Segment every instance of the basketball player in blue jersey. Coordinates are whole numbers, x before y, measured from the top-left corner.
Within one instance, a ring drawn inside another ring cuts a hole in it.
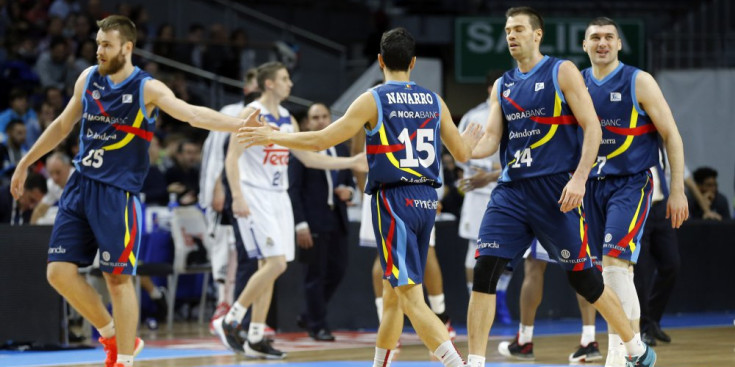
[[[275,144],[294,148],[318,151],[347,140],[364,127],[366,131],[367,153],[370,167],[366,192],[372,195],[371,201],[375,236],[380,240],[379,251],[384,274],[383,317],[378,331],[374,366],[389,366],[402,329],[404,313],[408,316],[422,341],[445,366],[463,366],[464,362],[452,343],[446,328],[425,303],[421,285],[431,228],[434,224],[437,205],[437,195],[434,188],[442,184],[439,178],[440,163],[437,156],[443,142],[458,161],[467,161],[481,134],[479,125],[472,125],[464,134],[460,135],[443,100],[434,93],[410,81],[410,73],[415,63],[413,37],[402,27],[383,33],[378,61],[387,81],[356,98],[343,117],[321,131],[286,134],[274,131],[266,127],[241,130],[238,140],[248,146]]]
[[[131,278],[136,272],[141,234],[141,211],[138,196],[149,167],[148,150],[159,108],[177,119],[201,128],[234,132],[243,123],[242,119],[226,116],[204,107],[192,106],[177,98],[169,88],[132,64],[131,59],[136,40],[135,24],[126,17],[114,15],[97,22],[99,29],[96,37],[98,65],[86,69],[76,81],[72,98],[61,114],[44,132],[28,153],[19,163],[12,179],[11,190],[16,199],[21,195],[29,166],[63,140],[81,119],[80,150],[74,160],[75,170],[62,195],[49,246],[47,277],[51,285],[83,316],[98,330],[107,356],[105,367],[133,366],[133,356],[142,350],[143,343],[136,335],[139,308]],[[78,273],[78,268],[91,265],[99,249],[100,265],[112,300],[113,316],[108,312],[98,295]]]
[[[604,286],[601,275],[595,268],[588,254],[586,228],[581,207],[585,185],[601,141],[601,131],[591,99],[585,88],[583,79],[573,63],[540,54],[540,45],[543,35],[543,19],[534,9],[517,6],[506,11],[506,38],[511,56],[516,60],[518,67],[508,71],[495,82],[490,100],[490,110],[485,135],[473,153],[473,158],[482,158],[494,153],[499,147],[503,172],[485,213],[478,237],[478,256],[474,271],[473,289],[468,308],[469,365],[475,367],[484,366],[488,336],[494,317],[496,284],[507,263],[525,250],[535,235],[567,271],[569,281],[573,288],[594,306],[619,333],[625,344],[628,353],[635,361],[629,365],[653,366],[656,354],[636,337],[614,292]],[[577,135],[580,126],[585,132],[581,148]]]
[[[633,266],[637,261],[644,227],[651,205],[653,186],[650,168],[659,166],[659,137],[663,140],[668,154],[671,171],[671,189],[667,204],[667,213],[673,228],[678,228],[688,216],[688,205],[684,190],[684,160],[683,143],[672,114],[659,87],[651,75],[632,66],[626,65],[618,60],[618,53],[622,47],[618,25],[611,19],[603,17],[592,20],[587,26],[583,47],[590,59],[592,67],[581,71],[601,123],[603,135],[597,161],[590,174],[584,204],[589,231],[589,244],[603,256],[603,280],[618,296],[631,325],[638,334],[640,307],[633,280]],[[623,366],[625,352],[617,328],[609,325],[609,346],[606,366]]]

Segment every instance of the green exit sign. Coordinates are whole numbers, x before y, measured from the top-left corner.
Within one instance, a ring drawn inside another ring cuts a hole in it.
[[[501,72],[517,66],[508,51],[505,35],[505,18],[473,17],[460,17],[455,20],[455,71],[457,81],[465,83],[483,83],[489,71]],[[582,69],[590,66],[588,57],[582,48],[585,29],[590,19],[566,18],[545,18],[544,35],[541,46],[542,54],[570,60]],[[627,64],[638,67],[644,67],[644,24],[639,20],[633,19],[616,20],[621,28],[623,47],[619,54],[620,60]]]

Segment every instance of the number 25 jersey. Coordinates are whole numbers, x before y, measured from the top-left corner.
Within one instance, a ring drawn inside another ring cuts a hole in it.
[[[439,188],[442,184],[439,174],[441,147],[440,129],[441,107],[439,99],[434,92],[410,82],[389,81],[384,84],[375,87],[370,91],[375,99],[378,111],[378,120],[374,129],[366,131],[366,150],[369,168],[366,193],[373,194],[377,189],[402,185],[421,184]]]

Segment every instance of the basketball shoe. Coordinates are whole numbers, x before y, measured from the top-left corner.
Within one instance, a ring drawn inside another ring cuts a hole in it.
[[[116,337],[114,336],[110,338],[99,337],[98,341],[103,345],[103,348],[106,354],[105,367],[116,367],[117,357],[117,352]],[[133,356],[137,356],[141,352],[143,348],[145,343],[140,337],[136,337],[135,343],[135,347],[134,351]]]

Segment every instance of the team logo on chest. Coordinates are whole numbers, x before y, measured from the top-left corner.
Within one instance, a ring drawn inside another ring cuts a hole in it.
[[[96,91],[93,91],[92,95],[93,99],[98,100],[100,99],[101,95],[99,90],[94,90]]]
[[[535,92],[540,90],[544,89],[544,82],[538,82],[534,84],[536,85],[535,86],[534,90]]]
[[[506,89],[502,94],[503,94],[503,96],[507,98],[510,94],[510,89]]]
[[[619,92],[611,92],[610,95],[610,101],[613,102],[619,102],[622,100],[621,93]]]
[[[132,103],[133,99],[132,94],[123,94],[122,97],[122,103]]]

